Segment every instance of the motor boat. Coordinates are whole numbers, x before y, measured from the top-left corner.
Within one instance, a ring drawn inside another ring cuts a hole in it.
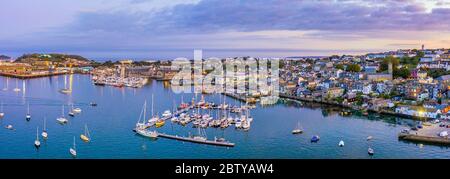
[[[311,138],[311,142],[318,142],[320,139],[321,138],[317,135],[316,135]]]
[[[340,146],[338,147],[343,147],[344,146],[344,142],[345,141],[341,140],[338,145]]]
[[[374,150],[373,149],[369,147],[368,150],[368,154],[372,156],[373,154],[374,156]]]

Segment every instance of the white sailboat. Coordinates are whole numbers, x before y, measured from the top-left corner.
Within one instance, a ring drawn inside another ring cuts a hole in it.
[[[75,135],[73,138],[73,147],[69,149],[69,151],[72,157],[76,157],[77,155],[76,146],[75,139]]]
[[[41,144],[39,139],[38,128],[37,126],[36,135],[36,139],[34,143],[35,147],[38,148],[39,148]]]
[[[145,123],[146,119],[145,120],[145,116],[147,105],[147,101],[145,101],[143,107],[141,111],[141,113],[138,120],[136,124],[136,126],[135,130],[140,129],[145,129],[151,126],[149,126],[149,125]],[[142,123],[141,121],[141,117],[144,116],[142,120]]]
[[[46,118],[44,118],[44,124],[43,133],[42,131],[41,135],[45,141],[48,137],[48,134],[46,128]]]
[[[148,120],[149,125],[152,126],[156,124],[156,123],[159,119],[160,118],[156,115],[155,117],[154,112],[154,96],[152,93],[152,106],[151,104],[152,109],[151,113],[152,117]]]
[[[172,114],[170,110],[165,110],[163,114],[161,115],[165,118],[169,118],[168,117],[172,116]]]
[[[1,102],[0,107],[0,119],[4,117],[5,115],[4,111],[3,110],[3,102]]]
[[[18,88],[18,81],[16,78],[16,88],[13,89],[14,92],[20,92],[21,90],[22,89]]]
[[[62,114],[60,118],[59,116],[56,120],[61,124],[65,124],[69,121],[64,117],[64,104],[62,107]]]
[[[148,137],[154,139],[155,139],[158,137],[158,133],[155,131],[149,131],[145,129],[149,127],[150,127],[148,123],[147,124],[145,123],[146,117],[146,100],[144,103],[144,106],[142,110],[137,123],[136,122],[136,127],[134,131],[138,134],[144,136],[144,137]],[[142,119],[142,123],[141,121],[141,117],[143,117]]]
[[[300,121],[299,123],[298,121],[297,126],[293,131],[292,129],[292,134],[299,134],[303,133],[303,131],[300,126]]]
[[[27,109],[26,120],[29,121],[31,120],[31,116],[30,111],[29,104],[28,102]]]
[[[84,142],[89,142],[90,140],[90,136],[89,131],[86,123],[85,125],[85,129],[84,134],[81,134],[80,137]]]
[[[73,110],[73,104],[69,105],[71,106],[71,109],[68,113],[69,116],[74,117],[75,117],[75,114]]]
[[[68,94],[72,92],[70,88],[67,88],[67,75],[65,75],[64,80],[64,88],[59,91],[64,94]]]
[[[7,91],[9,87],[8,88],[9,84],[9,79],[7,76],[6,81],[6,87],[5,87],[1,90],[6,91]]]

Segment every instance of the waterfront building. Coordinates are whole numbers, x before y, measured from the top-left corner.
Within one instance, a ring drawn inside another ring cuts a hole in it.
[[[332,87],[334,88],[329,88],[327,91],[326,96],[329,98],[334,98],[341,97],[344,93],[344,89],[342,88],[336,87]]]

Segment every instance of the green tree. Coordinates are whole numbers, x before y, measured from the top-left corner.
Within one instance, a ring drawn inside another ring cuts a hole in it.
[[[403,67],[399,69],[395,69],[393,73],[394,78],[401,77],[406,79],[407,78],[410,76],[410,70],[408,68],[404,67]]]
[[[354,72],[360,72],[361,71],[361,67],[357,64],[351,64],[347,66],[347,71]]]
[[[345,69],[344,65],[340,64],[337,64],[335,68],[338,69],[345,70]]]
[[[399,59],[392,56],[387,56],[389,57],[384,58],[381,63],[380,67],[380,71],[387,71],[389,66],[388,67],[389,63],[392,63],[393,70],[397,69],[399,64],[400,64],[400,60]]]

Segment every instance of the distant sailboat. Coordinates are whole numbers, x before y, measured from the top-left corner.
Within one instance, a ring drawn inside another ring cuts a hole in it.
[[[27,109],[26,120],[29,121],[31,120],[31,116],[30,111],[29,104],[28,102]]]
[[[6,91],[7,91],[9,87],[9,78],[6,78],[6,87],[5,87],[1,90]]]
[[[0,107],[0,119],[4,117],[5,115],[5,113],[3,111],[3,102],[1,102]]]
[[[46,118],[44,118],[44,125],[43,132],[41,134],[44,140],[46,140],[48,138],[48,134],[46,128]]]
[[[61,117],[57,118],[57,121],[62,124],[64,124],[68,122],[68,121],[64,116],[64,104],[62,107],[62,113]]]
[[[71,109],[68,113],[69,116],[74,117],[75,117],[75,114],[73,110],[73,104],[69,105],[71,106]]]
[[[73,138],[73,147],[69,149],[69,151],[71,155],[71,156],[75,158],[77,155],[76,146],[75,139],[75,135]]]
[[[64,80],[64,88],[60,90],[61,93],[66,94],[70,94],[72,92],[70,88],[67,88],[67,75],[65,75]]]
[[[16,78],[16,88],[13,89],[14,92],[20,92],[21,90],[22,89],[18,88],[18,81]]]
[[[34,143],[35,147],[38,148],[39,148],[41,144],[39,139],[38,128],[37,126],[36,135],[36,139]]]
[[[293,131],[292,129],[292,134],[299,134],[303,133],[303,131],[300,126],[300,122],[298,122],[296,127]]]
[[[86,123],[85,126],[84,134],[81,134],[80,137],[84,142],[89,142],[90,140],[90,136],[89,131]]]

